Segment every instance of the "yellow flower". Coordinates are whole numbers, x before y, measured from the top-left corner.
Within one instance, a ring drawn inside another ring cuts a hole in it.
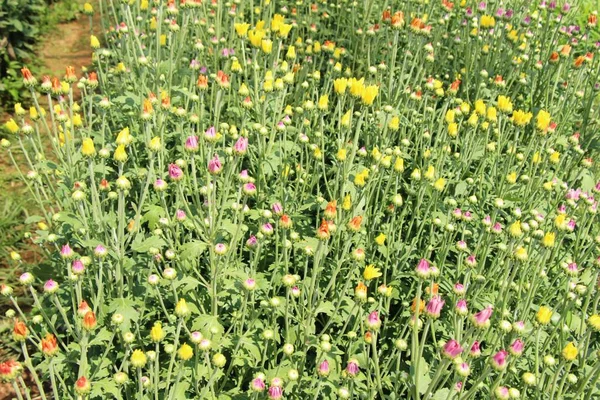
[[[523,261],[527,260],[528,258],[527,250],[523,247],[519,246],[515,251],[514,254],[517,259]]]
[[[264,53],[269,54],[272,52],[273,42],[269,39],[263,39],[261,42],[261,48]]]
[[[130,134],[129,128],[127,127],[126,127],[119,132],[116,139],[115,143],[118,145],[128,146],[133,141],[133,137]]]
[[[156,136],[158,137],[153,137],[150,141],[148,145],[148,148],[153,151],[159,151],[161,148],[161,141],[160,137]]]
[[[119,162],[125,162],[128,158],[128,156],[124,145],[118,145],[116,149],[113,156],[114,160],[118,161]]]
[[[480,21],[480,27],[483,28],[493,28],[495,25],[495,18],[492,16],[486,15],[482,15]]]
[[[554,221],[555,226],[559,229],[562,230],[566,229],[568,224],[567,217],[565,214],[561,214],[557,215]]]
[[[34,107],[30,107],[29,111],[30,117],[31,119],[35,121],[36,120],[40,117],[39,116],[37,109]]]
[[[587,322],[592,329],[596,331],[600,331],[600,315],[596,314],[594,314],[589,317]]]
[[[519,219],[512,224],[510,225],[509,230],[510,235],[514,237],[518,237],[522,236],[521,222]]]
[[[347,88],[348,84],[348,80],[345,78],[337,78],[339,79],[335,79],[333,83],[334,89],[337,94],[344,94]]]
[[[156,17],[153,16],[150,20],[149,30],[150,29],[152,31],[156,31],[157,27],[157,22]]]
[[[178,356],[181,360],[186,361],[192,358],[194,353],[192,347],[186,343],[185,343],[179,348],[178,352]]]
[[[236,32],[239,37],[243,37],[247,36],[248,30],[250,26],[248,23],[234,23],[234,27]]]
[[[536,321],[542,325],[547,325],[550,321],[553,313],[551,309],[549,307],[545,306],[541,306],[538,311],[536,315]]]
[[[545,132],[548,128],[550,124],[551,120],[551,114],[544,110],[540,110],[537,115],[536,118],[536,127],[541,131]]]
[[[282,24],[277,35],[282,38],[287,38],[292,28],[292,25],[290,24]]]
[[[165,34],[161,34],[159,39],[160,41],[160,46],[166,46],[167,42],[167,36]]]
[[[78,127],[82,126],[82,119],[80,114],[77,113],[73,115],[73,119],[72,122],[73,126]]]
[[[160,322],[155,322],[150,332],[150,337],[152,341],[156,343],[161,341],[164,339],[165,335],[164,330],[163,332],[162,326]]]
[[[486,117],[489,122],[493,122],[492,123],[497,121],[497,111],[495,107],[491,106],[487,108],[487,110]]]
[[[286,54],[286,58],[291,59],[295,59],[296,57],[296,55],[295,46],[291,45],[292,46],[289,46]]]
[[[539,152],[535,152],[532,158],[532,163],[537,164],[541,161],[541,156]]]
[[[175,315],[179,317],[184,318],[190,315],[191,312],[189,308],[185,299],[181,298],[176,305],[175,310]]]
[[[92,14],[94,11],[93,6],[89,3],[86,2],[84,5],[84,13],[88,14]]]
[[[250,41],[251,44],[255,47],[260,47],[265,34],[264,30],[260,29],[261,30],[257,29],[256,30],[252,30],[248,31],[248,37]]]
[[[388,128],[392,131],[397,131],[399,128],[400,120],[398,116],[393,116],[390,120],[388,124]]]
[[[475,101],[475,111],[478,115],[483,116],[486,114],[486,108],[485,104],[483,100],[480,99]]]
[[[336,157],[338,161],[342,161],[346,160],[346,157],[347,153],[346,149],[342,148],[340,149],[339,149],[336,155]]]
[[[443,191],[444,187],[445,187],[446,181],[445,179],[440,177],[434,182],[433,186],[436,190],[440,192]]]
[[[348,193],[344,198],[343,201],[342,205],[342,209],[346,211],[350,210],[352,206],[351,197]]]
[[[98,38],[94,35],[91,35],[90,38],[90,45],[92,49],[98,49],[100,46],[100,42]]]
[[[348,81],[349,88],[350,90],[350,94],[355,97],[362,97],[362,93],[363,93],[365,89],[364,84],[364,77],[359,80],[358,80],[354,78],[350,78]]]
[[[516,183],[517,178],[517,174],[516,172],[512,172],[506,176],[506,180],[509,184],[513,184]]]
[[[542,241],[542,245],[545,247],[549,248],[554,246],[555,242],[555,233],[551,232],[548,232],[543,236]]]
[[[452,110],[448,110],[445,115],[445,119],[446,123],[450,124],[455,122],[455,111],[451,109]]]
[[[555,151],[550,155],[549,160],[551,163],[556,164],[560,161],[560,153],[556,151]]]
[[[149,3],[149,1],[147,0],[141,0],[140,5],[140,10],[144,11],[148,9]]]
[[[523,126],[527,125],[531,121],[532,115],[532,113],[523,111],[521,110],[516,110],[518,111],[514,111],[512,117],[512,121],[515,125],[519,126]]]
[[[497,101],[497,105],[500,110],[501,111],[505,113],[511,113],[513,108],[512,103],[509,97],[504,96],[500,95]]]
[[[364,279],[368,281],[379,277],[383,275],[381,273],[379,268],[377,268],[372,264],[366,266],[363,272],[363,275]]]
[[[134,350],[130,358],[131,365],[137,368],[141,368],[145,366],[147,361],[147,358],[144,352],[138,349],[137,349],[135,350]]]
[[[361,172],[355,175],[354,184],[357,186],[362,187],[366,185],[366,179],[368,178],[369,174],[369,170],[364,168]]]
[[[93,140],[90,138],[84,138],[82,141],[82,147],[81,151],[84,156],[93,156],[96,152]]]
[[[348,110],[342,117],[340,123],[343,126],[348,127],[350,126],[351,116],[351,110]]]
[[[238,60],[236,59],[235,58],[232,62],[231,69],[233,72],[240,72],[242,71],[242,67]]]
[[[394,169],[395,171],[400,173],[404,172],[404,162],[403,158],[399,157],[397,157],[394,164]]]
[[[458,128],[458,124],[456,123],[450,123],[448,126],[448,135],[451,137],[455,137],[457,136]]]
[[[325,94],[321,96],[320,97],[318,101],[318,108],[321,110],[327,110],[328,108],[328,102],[329,104],[328,96],[329,95]]]
[[[361,95],[361,97],[363,104],[368,105],[372,105],[378,93],[378,86],[374,85],[371,85],[366,87]]]
[[[16,103],[14,106],[15,114],[21,116],[25,115],[26,113],[25,109],[22,107],[21,103]]]
[[[477,125],[479,120],[476,112],[473,112],[467,121],[468,124],[474,127]]]
[[[575,346],[573,342],[569,342],[562,351],[562,355],[565,360],[568,361],[574,361],[578,354],[578,350],[576,346]]]
[[[380,233],[375,239],[376,244],[380,245],[378,246],[383,246],[385,242],[386,238],[386,235],[382,233]]]
[[[462,102],[459,107],[462,114],[468,114],[470,111],[470,105],[468,103],[464,102]]]
[[[282,24],[284,24],[284,16],[280,14],[275,14],[272,19],[271,22],[271,31],[276,32],[278,32]]]
[[[19,130],[20,129],[17,123],[11,117],[5,124],[6,129],[11,133],[14,134],[16,134]]]
[[[430,165],[426,171],[424,175],[424,178],[428,180],[433,181],[433,180],[435,176],[435,170],[434,166]]]

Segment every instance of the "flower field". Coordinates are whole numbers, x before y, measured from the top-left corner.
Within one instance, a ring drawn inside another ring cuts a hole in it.
[[[21,353],[0,363],[0,378],[12,385],[16,399],[439,399],[591,399],[600,397],[600,223],[597,213],[600,194],[599,136],[600,47],[596,12],[581,14],[580,5],[561,1],[383,0],[350,1],[218,0],[103,0],[87,13],[100,13],[106,32],[89,38],[94,64],[80,71],[68,66],[64,77],[37,77],[24,67],[22,81],[34,100],[29,109],[18,104],[4,127],[3,156],[13,161],[40,213],[26,219],[28,243],[46,256],[38,271],[25,271],[19,278],[20,291],[4,283],[0,291],[11,303],[12,340]],[[32,308],[21,309],[17,292],[33,299]],[[21,264],[21,256],[13,251],[10,263]]]

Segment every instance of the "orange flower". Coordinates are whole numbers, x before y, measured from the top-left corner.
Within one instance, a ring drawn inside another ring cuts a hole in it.
[[[90,331],[94,329],[97,325],[97,320],[94,312],[90,310],[85,315],[82,322],[82,327],[87,330]]]
[[[15,319],[14,324],[13,332],[13,336],[14,340],[19,341],[23,341],[27,338],[28,330],[26,324],[22,321],[18,319]]]
[[[574,67],[576,68],[580,68],[582,66],[586,59],[585,56],[579,56],[575,59],[574,63]]]
[[[51,80],[51,88],[54,94],[55,93],[60,93],[61,91],[61,86],[60,81],[57,77],[53,77]]]
[[[425,301],[421,299],[419,301],[419,313],[420,313],[424,310],[425,306]],[[412,313],[415,313],[416,307],[417,299],[415,298],[412,303],[411,308]]]
[[[451,11],[454,5],[455,4],[447,0],[442,0],[442,5],[447,11]]]
[[[359,282],[355,289],[355,295],[358,299],[365,300],[367,297],[367,287],[363,282]]]
[[[77,80],[77,76],[76,76],[74,67],[70,66],[67,66],[66,69],[65,80],[68,82],[74,82]]]
[[[23,78],[23,82],[27,85],[31,86],[36,84],[36,79],[32,74],[30,70],[26,67],[25,67],[21,69],[21,71]]]
[[[329,201],[324,212],[324,216],[329,219],[334,219],[336,216],[337,212],[336,208],[337,206],[337,202],[338,201],[334,200],[330,202]]]
[[[227,74],[226,74],[221,70],[220,69],[217,73],[217,75],[216,80],[217,78],[217,82],[221,87],[228,88],[230,85],[229,78]]]
[[[448,91],[452,94],[456,94],[458,91],[459,90],[461,81],[458,79],[456,79],[456,80],[452,82]]]
[[[432,286],[427,286],[425,289],[425,290],[427,294],[438,295],[439,289],[439,284],[435,283],[434,282]]]
[[[558,52],[554,51],[555,52],[552,52],[549,60],[551,63],[555,63],[558,62],[559,58],[559,56]]]
[[[46,356],[50,357],[54,355],[58,352],[58,348],[57,341],[56,337],[52,334],[48,333],[45,337],[45,338],[41,340],[41,345],[42,351]]]
[[[570,54],[571,50],[571,46],[567,44],[566,44],[562,46],[560,50],[560,55],[564,57],[568,57]]]
[[[207,76],[203,75],[199,75],[197,82],[198,89],[199,88],[203,90],[207,89],[208,85],[208,80]]]
[[[387,22],[391,20],[391,13],[389,9],[387,9],[383,11],[382,16],[382,21]]]
[[[399,29],[403,27],[405,23],[404,17],[404,13],[401,11],[397,11],[391,18],[391,22],[392,28]]]
[[[423,21],[419,18],[415,17],[416,18],[413,18],[410,24],[410,27],[413,31],[418,32],[425,27],[425,25]]]
[[[360,229],[363,217],[361,216],[355,216],[349,221],[347,226],[348,226],[349,229],[355,232],[358,232]]]
[[[330,234],[329,223],[324,219],[323,219],[320,226],[317,231],[317,237],[321,240],[327,240],[330,238]]]
[[[597,24],[597,14],[593,13],[591,13],[588,17],[587,22],[589,27],[595,27]]]
[[[292,224],[292,220],[291,219],[287,214],[283,214],[280,218],[280,224],[282,228],[287,229],[291,228]]]
[[[90,308],[88,304],[84,299],[79,305],[78,310],[77,312],[80,317],[84,317],[89,310],[90,312]]]

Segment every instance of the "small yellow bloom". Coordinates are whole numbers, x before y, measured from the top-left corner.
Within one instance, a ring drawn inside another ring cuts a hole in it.
[[[235,23],[234,26],[236,32],[239,37],[243,37],[247,36],[248,30],[250,26],[248,23]]]
[[[388,124],[388,128],[392,131],[397,131],[399,128],[400,120],[398,116],[393,116],[390,120]]]
[[[450,123],[448,126],[448,135],[451,137],[456,137],[458,132],[458,124],[456,123]]]
[[[191,312],[189,308],[185,299],[181,298],[176,305],[175,310],[175,312],[176,316],[184,318],[190,315]]]
[[[556,216],[554,222],[555,226],[559,229],[562,230],[566,229],[568,224],[567,217],[565,214],[560,214]]]
[[[504,96],[500,95],[497,101],[497,105],[500,110],[501,111],[505,113],[511,113],[513,109],[512,103],[509,97]]]
[[[549,307],[545,306],[541,306],[538,311],[536,315],[536,319],[539,324],[543,325],[547,325],[550,321],[553,314],[552,310]]]
[[[345,78],[338,78],[333,81],[334,91],[338,94],[344,94],[348,86],[348,80]]]
[[[135,350],[134,350],[130,358],[131,365],[137,368],[141,368],[145,366],[147,361],[147,357],[144,352],[138,349],[137,349]]]
[[[523,233],[521,227],[521,222],[519,219],[512,224],[510,225],[509,230],[510,235],[517,238],[522,236]]]
[[[394,169],[395,171],[400,173],[404,172],[404,162],[403,158],[399,157],[397,157],[394,164]]]
[[[385,242],[386,238],[386,235],[382,233],[380,233],[375,239],[376,244],[380,245],[378,246],[383,246]]]
[[[532,114],[531,112],[527,112],[520,110],[516,110],[518,111],[514,111],[512,117],[512,121],[515,125],[520,126],[524,126],[530,123],[530,122],[532,118]]]
[[[160,42],[160,46],[166,46],[167,42],[167,36],[165,34],[161,34],[159,40]]]
[[[513,184],[516,183],[517,177],[517,173],[515,172],[511,172],[506,176],[506,180],[509,184]]]
[[[20,129],[17,123],[11,117],[5,124],[6,129],[11,133],[14,134],[16,134],[19,130]]]
[[[96,152],[93,140],[90,138],[84,138],[82,141],[82,147],[81,151],[84,156],[93,156]]]
[[[186,361],[192,358],[194,353],[192,347],[186,343],[184,343],[179,349],[177,355],[178,353],[178,356],[181,360]]]
[[[248,37],[251,43],[254,47],[260,47],[263,39],[265,35],[265,31],[261,29],[254,29],[256,30],[252,30],[248,31]]]
[[[150,141],[148,145],[148,148],[153,151],[158,151],[160,150],[162,146],[160,137],[156,136],[158,137],[153,137]]]
[[[495,25],[495,18],[492,16],[486,15],[482,15],[480,21],[480,27],[483,28],[493,28]]]
[[[379,277],[383,275],[382,274],[379,268],[377,268],[372,264],[366,266],[363,272],[363,275],[364,279],[368,281]]]
[[[321,110],[327,110],[328,108],[329,101],[328,96],[329,95],[325,94],[321,96],[320,97],[318,101],[318,108]]]
[[[339,161],[343,161],[346,160],[347,153],[346,149],[342,148],[340,149],[339,149],[336,155],[336,159]]]
[[[440,192],[444,190],[446,182],[446,180],[445,179],[440,177],[434,182],[433,186],[436,190]]]
[[[555,233],[553,232],[548,232],[543,236],[542,241],[542,245],[545,247],[549,248],[554,246],[555,244]]]
[[[537,115],[536,118],[536,126],[540,131],[545,132],[548,128],[550,124],[551,120],[551,114],[544,110],[540,110]]]
[[[485,104],[483,100],[480,99],[475,101],[475,111],[478,115],[482,116],[486,115],[486,108]]]
[[[272,52],[273,42],[269,39],[263,39],[261,43],[261,48],[264,53],[269,54]]]
[[[15,114],[21,116],[25,115],[26,114],[26,110],[22,107],[21,103],[16,103],[14,106]]]
[[[350,110],[348,110],[342,117],[340,121],[340,124],[343,126],[348,127],[350,126],[352,111]]]
[[[588,318],[588,324],[592,329],[596,331],[600,331],[600,315],[596,314],[592,315]]]
[[[497,111],[495,107],[491,106],[487,108],[486,118],[488,121],[493,123],[497,121]]]
[[[100,42],[98,38],[94,35],[91,35],[90,38],[90,45],[92,49],[98,49],[100,46]]]
[[[344,198],[343,200],[342,207],[343,210],[348,211],[350,210],[352,206],[351,197],[348,193]]]
[[[424,175],[424,178],[430,181],[433,181],[435,177],[435,170],[434,166],[430,165],[426,171]]]
[[[73,115],[73,119],[72,122],[73,126],[78,127],[82,126],[82,120],[81,115],[77,113]]]
[[[115,151],[113,156],[114,160],[118,161],[119,162],[125,162],[128,158],[128,156],[124,145],[118,145]]]
[[[293,26],[290,24],[282,24],[277,35],[282,38],[287,38]]]
[[[562,351],[562,355],[565,360],[568,361],[574,361],[578,354],[578,350],[576,346],[575,346],[573,342],[569,342]]]
[[[92,4],[91,4],[87,2],[84,5],[84,13],[89,14],[93,14],[94,10]]]
[[[156,343],[161,341],[165,338],[165,334],[162,328],[162,324],[159,322],[155,322],[150,332],[150,337],[152,341]]]
[[[117,135],[117,137],[115,143],[118,145],[128,146],[133,140],[133,136],[131,135],[128,127],[126,127],[120,131]]]
[[[526,261],[528,258],[527,250],[523,247],[519,247],[515,250],[514,254],[517,259],[522,261]]]
[[[555,151],[550,155],[549,160],[551,163],[556,164],[560,161],[560,153],[556,151]]]
[[[149,3],[149,1],[147,0],[141,0],[140,5],[140,10],[144,11],[148,9]]]
[[[358,80],[354,78],[350,78],[348,81],[349,88],[350,90],[350,94],[355,97],[362,97],[362,93],[363,93],[365,89],[364,84],[364,77],[359,80]]]
[[[362,187],[366,185],[366,179],[368,178],[369,174],[369,170],[364,168],[361,172],[355,175],[354,184],[357,186]]]
[[[378,93],[378,86],[374,85],[370,85],[370,86],[365,87],[363,92],[361,95],[361,97],[363,104],[368,105],[372,105]]]
[[[532,163],[534,164],[538,164],[541,160],[541,156],[539,152],[535,152],[532,158]]]
[[[451,109],[452,110],[448,110],[445,115],[445,119],[446,123],[450,124],[455,122],[455,111]]]
[[[296,58],[296,55],[295,46],[291,45],[292,46],[289,46],[287,51],[286,54],[286,58],[291,60]]]

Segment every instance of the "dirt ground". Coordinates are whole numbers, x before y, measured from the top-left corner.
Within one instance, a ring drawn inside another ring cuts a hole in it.
[[[76,20],[70,22],[57,25],[55,29],[42,40],[40,47],[39,56],[50,74],[59,77],[64,77],[66,66],[74,66],[77,75],[81,76],[81,67],[91,65],[91,50],[89,46],[90,30],[90,18],[81,13]],[[7,400],[15,398],[15,394],[11,385],[0,383],[0,400]],[[9,161],[3,158],[0,162],[0,167],[4,176],[17,176],[16,171]],[[101,30],[99,13],[95,12],[92,25],[94,34],[98,35]],[[11,179],[9,183],[11,191],[23,191],[22,183],[17,179]],[[33,252],[24,251],[20,254],[24,256],[30,255],[32,263],[37,255]],[[32,399],[38,399],[39,395],[32,394]],[[32,381],[24,374],[27,383]],[[93,6],[97,5],[97,1],[92,1]],[[0,344],[0,357],[3,351]]]

